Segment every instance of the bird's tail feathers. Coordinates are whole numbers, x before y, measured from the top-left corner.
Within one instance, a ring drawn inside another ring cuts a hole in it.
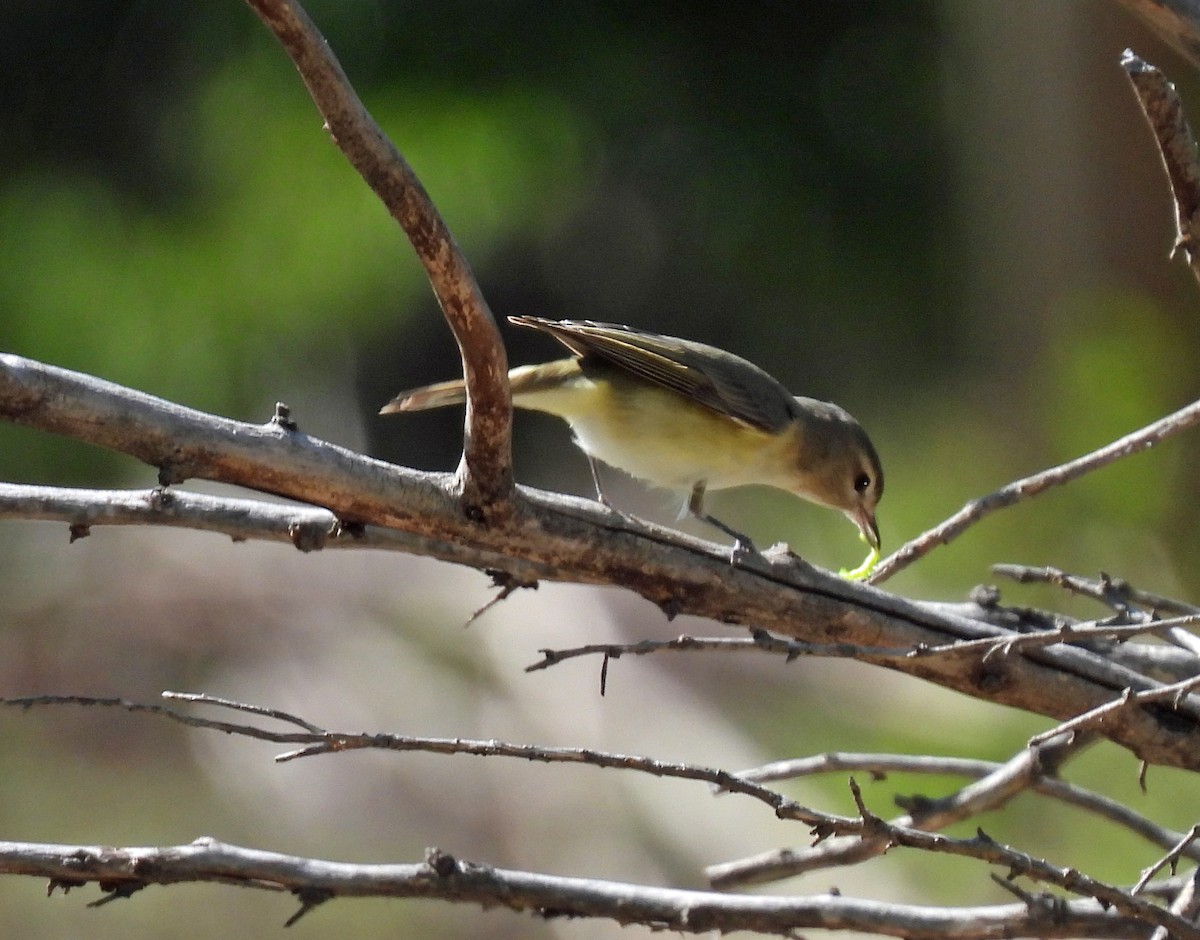
[[[581,375],[577,359],[564,359],[543,364],[524,366],[512,369],[509,374],[512,393],[514,398],[560,388],[563,384]],[[434,384],[398,394],[379,411],[383,415],[403,412],[418,411],[463,404],[466,398],[465,387],[462,378]]]
[[[464,381],[459,379],[439,383],[400,393],[383,407],[379,413],[384,414],[426,410],[465,403],[466,397]]]

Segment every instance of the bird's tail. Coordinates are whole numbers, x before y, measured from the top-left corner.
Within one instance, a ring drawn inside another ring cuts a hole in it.
[[[400,393],[379,410],[381,415],[412,411],[417,411],[449,406],[464,403],[466,399],[465,385],[462,379],[443,382]]]
[[[508,372],[512,394],[519,405],[521,397],[557,389],[581,375],[577,359],[564,359],[542,364],[518,367]],[[425,410],[463,404],[466,398],[464,381],[459,379],[442,382],[401,393],[385,405],[378,413],[385,414]],[[524,405],[537,407],[531,402]]]

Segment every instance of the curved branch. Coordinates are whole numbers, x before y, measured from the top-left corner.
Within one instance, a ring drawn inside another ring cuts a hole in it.
[[[150,884],[217,882],[262,890],[289,891],[298,897],[302,906],[290,922],[314,906],[335,898],[368,897],[427,898],[528,912],[543,917],[561,916],[599,918],[689,934],[743,930],[794,937],[800,929],[818,928],[933,940],[987,940],[999,936],[1073,937],[1130,937],[1146,932],[1146,920],[1113,912],[1090,900],[1037,904],[1016,904],[953,908],[918,907],[838,896],[784,897],[721,894],[503,869],[458,859],[436,849],[427,850],[424,862],[404,864],[357,864],[291,856],[221,843],[203,837],[188,845],[126,848],[9,842],[0,842],[0,872],[48,879],[53,890],[98,882],[108,898],[125,897]]]
[[[777,817],[833,832],[856,828],[854,818],[812,810],[761,784],[740,778],[721,769],[585,748],[541,746],[501,741],[434,737],[384,733],[331,732],[295,715],[197,693],[163,692],[163,698],[220,707],[278,720],[296,726],[299,730],[278,731],[256,725],[211,719],[185,713],[163,705],[142,703],[119,698],[52,695],[0,699],[0,705],[26,709],[39,706],[70,705],[99,708],[114,708],[129,712],[155,715],[189,727],[212,730],[295,747],[276,756],[275,761],[282,763],[302,758],[358,750],[380,750],[507,758],[542,763],[568,763],[631,771],[657,777],[702,782],[722,791],[747,796],[769,807]]]
[[[351,85],[327,42],[299,4],[288,0],[246,0],[294,62],[335,143],[404,230],[425,270],[460,350],[468,395],[463,457],[457,478],[467,514],[492,519],[508,518],[514,489],[511,461],[511,406],[507,375],[507,358],[496,324],[467,261],[415,173],[368,112]]]

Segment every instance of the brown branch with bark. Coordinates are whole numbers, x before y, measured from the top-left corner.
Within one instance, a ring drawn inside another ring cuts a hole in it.
[[[464,451],[453,490],[462,498],[464,513],[485,523],[503,523],[511,513],[514,494],[511,460],[511,411],[506,353],[494,320],[469,265],[437,209],[410,166],[367,111],[323,36],[301,6],[292,0],[246,0],[292,59],[335,143],[403,229],[423,266],[460,350],[467,392]]]
[[[403,469],[305,435],[294,425],[253,425],[211,416],[103,381],[9,355],[0,355],[0,414],[17,423],[60,433],[134,456],[159,469],[160,483],[176,484],[189,476],[229,483],[328,508],[352,532],[367,524],[411,534],[413,549],[458,562],[479,563],[503,579],[524,583],[540,578],[628,587],[671,615],[691,614],[809,642],[912,651],[1005,634],[1003,628],[847,581],[784,552],[755,557],[734,567],[721,547],[612,513],[592,502],[522,488],[522,515],[506,525],[468,518],[445,485],[446,475]],[[998,659],[981,650],[942,656],[867,655],[863,661],[932,681],[979,698],[1065,720],[1110,702],[1125,690],[1150,691],[1160,684],[1103,656],[1072,645],[1059,645]],[[1190,697],[1169,709],[1123,709],[1104,724],[1103,733],[1150,763],[1200,769],[1200,703]],[[77,525],[96,525],[101,513],[71,517],[71,506],[62,512]],[[149,502],[142,517],[164,512]]]

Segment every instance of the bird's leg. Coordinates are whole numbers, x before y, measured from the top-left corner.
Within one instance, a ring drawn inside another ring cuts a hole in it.
[[[585,452],[595,488],[598,502],[610,510],[614,508],[604,492],[598,464],[590,453]]]
[[[622,519],[633,520],[637,521],[635,517],[614,506],[605,493],[602,482],[599,462],[585,451],[596,492],[597,501],[611,513]]]
[[[734,539],[734,545],[731,551],[730,561],[733,565],[747,557],[758,553],[752,541],[746,536],[704,511],[703,506],[706,485],[704,481],[698,481],[693,487],[687,505],[687,510],[691,515],[717,529]]]
[[[644,527],[644,522],[631,514],[620,509],[612,504],[604,490],[600,470],[600,463],[590,454],[585,451],[585,456],[588,462],[596,492],[597,501],[611,513],[620,519],[630,521]]]

